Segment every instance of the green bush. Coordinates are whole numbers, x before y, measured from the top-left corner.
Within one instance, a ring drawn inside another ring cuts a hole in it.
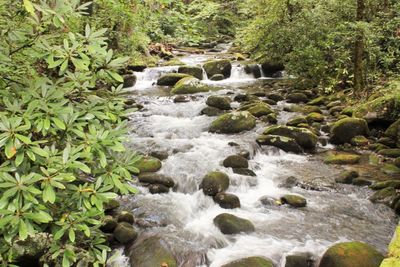
[[[3,267],[14,262],[13,244],[18,240],[23,240],[41,233],[52,233],[51,260],[69,266],[80,261],[86,261],[98,266],[105,263],[109,249],[99,228],[104,211],[103,205],[120,194],[134,193],[135,189],[129,183],[133,173],[138,171],[133,165],[140,158],[133,153],[126,153],[123,145],[127,122],[123,119],[130,110],[124,110],[124,100],[121,96],[123,78],[117,73],[129,58],[113,58],[113,51],[107,48],[106,29],[96,30],[87,25],[83,33],[71,32],[74,23],[83,13],[87,5],[80,6],[78,1],[57,1],[58,5],[36,4],[28,0],[0,5],[0,109],[0,236],[0,261]]]

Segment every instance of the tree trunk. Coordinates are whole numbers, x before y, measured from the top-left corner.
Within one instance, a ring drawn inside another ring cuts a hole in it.
[[[364,45],[364,35],[362,31],[359,31],[356,35],[354,50],[354,89],[356,93],[361,91],[365,88],[364,69],[363,63]],[[356,21],[364,21],[365,17],[365,0],[357,0],[357,8]]]

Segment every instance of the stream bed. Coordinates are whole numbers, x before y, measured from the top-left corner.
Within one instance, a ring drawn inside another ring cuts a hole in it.
[[[358,240],[371,244],[384,253],[396,226],[396,217],[391,209],[385,206],[371,203],[367,198],[373,193],[367,188],[335,184],[334,179],[343,168],[324,164],[318,156],[309,154],[298,155],[284,152],[275,148],[257,145],[255,139],[268,124],[260,121],[252,131],[231,135],[208,133],[209,126],[215,118],[200,114],[209,95],[235,95],[239,93],[245,93],[252,88],[261,88],[271,80],[265,77],[256,79],[244,72],[243,67],[234,64],[231,78],[219,82],[203,81],[224,88],[216,92],[194,94],[189,97],[191,101],[184,103],[174,103],[174,97],[169,94],[169,87],[155,86],[155,81],[164,73],[176,71],[178,66],[149,68],[138,74],[137,84],[130,90],[137,102],[144,106],[143,110],[133,113],[130,119],[131,131],[128,144],[131,149],[148,155],[156,150],[168,154],[168,158],[162,161],[160,173],[172,178],[176,185],[168,194],[150,194],[147,188],[138,185],[140,193],[134,196],[125,197],[121,200],[124,210],[130,210],[147,226],[141,232],[160,235],[169,244],[177,258],[179,266],[206,266],[217,267],[237,259],[250,256],[263,256],[270,259],[279,267],[285,265],[285,256],[301,252],[312,253],[316,261],[329,246],[339,241]],[[230,185],[227,191],[239,197],[241,204],[240,208],[229,210],[223,209],[199,189],[202,178],[208,173],[217,170],[224,172],[230,177]],[[223,235],[213,222],[213,218],[222,213],[228,213],[251,220],[257,230],[251,234]],[[222,161],[228,156],[245,152],[250,154],[249,168],[258,175],[254,177],[235,174],[231,169],[222,167]],[[259,201],[263,197],[279,198],[286,193],[303,195],[307,200],[307,207],[296,209],[285,206],[265,206]],[[305,183],[317,184],[318,190],[310,190],[299,187],[288,188],[282,185],[290,175]],[[180,59],[186,64],[191,65],[199,64],[217,55],[188,55]],[[282,101],[272,108],[280,111],[277,124],[283,124],[297,113],[283,112],[283,107],[288,104]],[[125,261],[124,265],[128,267],[129,263]],[[326,149],[320,145],[319,150]]]

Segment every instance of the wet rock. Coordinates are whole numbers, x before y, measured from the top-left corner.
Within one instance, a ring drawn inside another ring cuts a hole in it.
[[[330,133],[331,131],[331,126],[326,124],[327,125],[322,125],[321,127],[321,131],[323,131],[325,133]]]
[[[385,157],[396,158],[400,157],[400,149],[383,149],[378,151],[379,154],[385,156]]]
[[[287,96],[286,98],[289,103],[306,103],[308,102],[308,98],[305,94],[301,93],[292,93],[288,95]]]
[[[295,139],[283,136],[275,135],[262,135],[257,137],[256,142],[261,145],[267,145],[276,147],[286,152],[301,153],[303,152],[303,150],[296,141]]]
[[[365,146],[369,145],[369,141],[366,137],[362,136],[356,136],[351,139],[350,144],[354,146]]]
[[[263,102],[269,105],[277,105],[277,102],[273,100],[269,99],[266,99],[262,100]]]
[[[299,208],[304,207],[307,205],[307,202],[305,198],[301,196],[297,195],[293,195],[287,194],[289,195],[286,195],[281,198],[281,202],[284,204],[287,204],[295,208]]]
[[[355,178],[354,180],[353,178],[352,184],[358,186],[369,186],[373,183],[369,180],[364,178]]]
[[[329,155],[324,159],[325,164],[330,164],[345,165],[350,164],[356,164],[360,161],[361,157],[359,155],[347,153],[333,153]]]
[[[332,135],[330,141],[334,144],[340,144],[349,143],[353,137],[360,136],[368,136],[369,132],[368,126],[366,121],[362,119],[352,118],[347,118],[339,120],[335,123],[331,129]]]
[[[285,267],[313,267],[314,265],[314,260],[311,254],[307,253],[300,253],[302,254],[290,255],[286,256],[286,262]]]
[[[325,118],[322,114],[314,112],[309,114],[306,117],[306,119],[308,123],[318,122],[322,122],[326,119]]]
[[[244,67],[244,69],[247,75],[248,74],[253,74],[254,78],[260,78],[261,76],[261,72],[260,67],[256,64],[246,64]]]
[[[231,74],[231,71],[232,67],[231,62],[228,60],[218,60],[214,61],[206,62],[203,66],[204,69],[208,76],[209,77],[211,77],[217,74],[222,74],[225,78],[229,78]]]
[[[314,149],[318,141],[318,137],[313,133],[309,130],[304,128],[299,128],[287,126],[272,126],[264,130],[266,131],[262,134],[267,135],[277,135],[287,137],[296,140],[297,144],[306,149]]]
[[[376,190],[385,189],[383,188],[391,187],[396,189],[400,189],[400,180],[389,180],[387,181],[377,182],[370,186],[371,189]]]
[[[126,222],[130,224],[133,224],[134,222],[134,216],[132,212],[127,211],[123,211],[119,213],[117,217],[117,221],[120,222]]]
[[[130,224],[126,222],[120,222],[122,223],[118,223],[117,227],[115,229],[113,234],[115,239],[116,240],[120,243],[122,244],[126,244],[133,241],[137,238],[138,234],[137,230]]]
[[[379,267],[384,258],[383,255],[370,245],[360,242],[346,242],[337,244],[331,247],[325,252],[320,261],[319,267]]]
[[[173,101],[175,103],[185,103],[190,101],[190,99],[183,95],[179,95],[175,97]]]
[[[381,169],[381,171],[387,174],[391,175],[400,174],[400,168],[399,168],[393,164],[391,164],[387,163],[389,164],[384,164],[384,165]]]
[[[247,159],[241,156],[237,155],[230,155],[232,156],[228,156],[223,162],[223,166],[227,168],[248,168],[249,164]]]
[[[255,228],[252,222],[246,219],[241,218],[231,214],[225,213],[224,213],[215,217],[213,221],[216,226],[220,229],[223,234],[237,234],[243,232],[249,233],[250,232],[254,232]]]
[[[219,193],[214,197],[214,201],[219,204],[219,206],[225,209],[232,209],[241,207],[239,198],[235,195],[227,193]]]
[[[166,151],[152,151],[150,154],[150,156],[156,158],[160,160],[164,160],[168,158],[169,156],[168,152]]]
[[[286,124],[288,126],[296,126],[303,123],[307,123],[307,120],[305,116],[297,116],[289,120]]]
[[[359,173],[356,171],[352,170],[350,171],[345,171],[341,173],[339,177],[334,180],[338,183],[349,184],[351,184],[352,183],[354,179],[359,177]]]
[[[213,117],[222,115],[226,113],[226,111],[218,109],[219,108],[211,107],[204,107],[206,108],[202,109],[201,113],[202,115],[206,115],[210,117]]]
[[[242,150],[237,154],[240,156],[248,160],[249,160],[251,155],[250,151],[246,150]]]
[[[230,98],[229,97],[219,96],[214,95],[207,98],[206,104],[211,107],[217,108],[221,110],[230,110],[231,108],[230,104],[231,102]]]
[[[32,262],[38,262],[39,258],[43,256],[49,248],[53,241],[51,236],[46,233],[38,233],[32,236],[28,236],[26,240],[22,240],[16,239],[12,244],[12,254],[13,264],[17,263],[19,267],[20,266],[32,266]]]
[[[229,186],[229,176],[222,172],[214,171],[216,172],[211,172],[206,175],[203,179],[200,185],[200,189],[202,189],[205,195],[214,196],[221,192],[225,191]]]
[[[154,172],[155,172],[161,169],[162,165],[161,161],[159,159],[151,157],[142,157],[135,165],[140,171],[141,173]]]
[[[325,98],[327,97],[321,96],[319,97],[318,97],[308,102],[307,104],[310,105],[320,106],[325,104],[327,99]]]
[[[295,177],[293,176],[289,176],[291,177],[288,177],[282,182],[277,186],[283,188],[287,188],[289,189],[294,187],[298,185],[299,184],[299,180]]]
[[[238,133],[243,131],[247,131],[252,129],[256,126],[256,122],[255,117],[245,110],[244,112],[234,112],[222,115],[212,122],[211,126],[209,131],[215,133],[224,133],[229,134]]]
[[[254,116],[258,118],[262,116],[268,115],[272,113],[273,113],[273,111],[270,106],[266,103],[258,101],[259,102],[255,102],[242,105],[241,106],[239,109],[241,111],[247,111],[250,113]]]
[[[123,78],[124,82],[123,83],[123,88],[128,88],[132,87],[136,84],[137,78],[134,74],[126,74],[128,75],[124,75]]]
[[[157,85],[164,86],[173,86],[179,81],[184,78],[191,77],[191,76],[186,74],[180,73],[167,73],[160,77],[157,81]]]
[[[329,109],[329,113],[336,116],[342,113],[345,108],[345,106],[337,106],[333,107]],[[341,114],[343,115],[339,116],[339,118],[346,118],[349,116]]]
[[[159,184],[164,185],[171,188],[172,187],[175,185],[174,180],[171,178],[161,174],[155,173],[141,173],[138,177],[138,178],[141,183],[150,184]]]
[[[160,184],[152,184],[148,186],[149,190],[150,193],[153,194],[157,194],[168,193],[170,188],[164,185]]]
[[[391,139],[396,145],[400,147],[400,119],[398,120],[389,126],[385,132],[385,136]]]
[[[128,68],[127,69],[131,71],[137,72],[141,72],[147,68],[147,66],[143,65],[130,65],[126,67]]]
[[[200,80],[204,79],[203,78],[203,70],[201,67],[195,66],[180,66],[178,69],[178,73],[180,73],[187,74],[196,78]]]
[[[272,113],[265,116],[260,117],[260,119],[264,122],[272,124],[276,124],[278,122],[277,115],[276,113]]]
[[[265,258],[259,257],[250,257],[246,258],[234,261],[230,263],[226,264],[220,267],[274,267],[274,266],[271,260]]]
[[[262,64],[261,65],[262,70],[265,76],[267,77],[271,77],[278,72],[283,71],[284,69],[284,65],[280,63],[274,62],[270,61],[272,62],[266,62]]]
[[[396,141],[389,137],[383,137],[379,138],[377,142],[391,148],[395,148],[396,146]]]
[[[120,205],[119,201],[115,199],[112,199],[110,200],[104,204],[104,207],[105,211],[111,211],[120,207]]]
[[[333,107],[340,106],[342,105],[342,101],[336,100],[337,101],[333,101],[329,103],[328,103],[326,107],[329,109],[331,109]]]
[[[234,97],[234,101],[239,102],[246,102],[253,101],[257,101],[260,99],[257,96],[249,94],[239,94]]]
[[[280,199],[273,198],[268,196],[264,196],[259,199],[259,200],[262,205],[267,206],[278,206],[282,205],[282,203]]]
[[[221,74],[216,74],[212,76],[211,75],[210,80],[215,81],[220,81],[225,79],[225,76]]]
[[[108,215],[103,218],[102,224],[100,228],[103,232],[108,233],[112,233],[117,226],[118,224],[117,220],[115,219],[111,216]]]
[[[385,188],[380,190],[376,192],[369,198],[371,202],[376,203],[381,203],[390,206],[392,202],[396,196],[396,189],[392,187],[387,187]]]
[[[322,113],[322,110],[318,107],[317,106],[303,105],[293,105],[289,106],[285,106],[284,109],[285,111],[290,112],[298,112],[304,114],[309,114],[314,112],[323,114]]]
[[[283,99],[285,98],[281,95],[276,93],[271,93],[267,95],[267,99],[268,98],[272,100],[277,102],[285,100]]]
[[[212,91],[212,90],[216,90],[216,88],[201,83],[197,78],[191,77],[190,76],[179,80],[175,85],[171,91],[171,94],[192,94],[196,93]]]
[[[255,172],[247,168],[234,168],[232,169],[234,173],[245,176],[251,176],[253,177],[258,176],[254,173]]]
[[[166,266],[171,267],[176,267],[178,266],[175,258],[172,252],[166,242],[159,237],[155,236],[152,236],[134,244],[129,250],[129,254],[130,262],[131,266],[140,267],[162,267]]]

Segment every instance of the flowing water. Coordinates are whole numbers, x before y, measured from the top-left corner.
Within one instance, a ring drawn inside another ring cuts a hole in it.
[[[269,147],[259,147],[254,141],[267,125],[259,122],[254,130],[236,135],[213,134],[208,132],[209,125],[216,118],[199,115],[205,104],[207,97],[212,94],[223,95],[244,92],[250,87],[261,86],[268,78],[255,79],[245,73],[240,65],[234,65],[231,78],[220,82],[204,81],[225,88],[217,92],[196,94],[191,97],[191,101],[186,103],[174,103],[168,88],[154,85],[158,77],[165,72],[177,71],[177,67],[163,67],[146,69],[143,73],[138,73],[138,82],[131,90],[138,102],[144,105],[144,110],[132,114],[131,121],[130,145],[134,150],[146,153],[153,151],[163,151],[169,154],[160,172],[174,179],[177,185],[171,193],[151,195],[146,188],[139,186],[140,193],[136,196],[126,197],[122,200],[124,209],[132,210],[140,221],[148,225],[144,232],[160,234],[169,244],[178,258],[180,266],[205,266],[218,267],[233,260],[249,256],[264,256],[273,260],[277,266],[284,266],[284,256],[298,252],[310,252],[316,257],[320,256],[327,247],[338,241],[357,240],[368,242],[384,253],[396,223],[394,213],[386,206],[373,204],[367,199],[371,192],[366,188],[333,185],[333,180],[339,171],[338,167],[324,165],[317,156],[288,154]],[[205,174],[216,169],[228,174],[231,180],[228,192],[237,195],[241,202],[241,208],[225,210],[215,204],[211,197],[205,196],[198,186]],[[226,212],[251,220],[257,229],[253,234],[223,235],[213,223],[213,217]],[[254,177],[241,176],[222,166],[222,161],[228,156],[245,150],[250,152],[250,168],[258,175]],[[262,205],[259,200],[263,195],[277,198],[287,193],[303,195],[307,200],[307,208],[295,209],[284,206],[275,207]],[[288,176],[294,176],[302,181],[311,182],[319,181],[324,190],[318,191],[307,190],[297,187],[288,189],[279,186]],[[216,55],[189,55],[181,59],[187,64],[196,65]],[[294,113],[280,112],[279,123],[287,121]],[[121,257],[117,266],[130,265]],[[280,102],[276,108],[281,109],[286,103]],[[229,142],[235,142],[240,146],[231,146]]]

